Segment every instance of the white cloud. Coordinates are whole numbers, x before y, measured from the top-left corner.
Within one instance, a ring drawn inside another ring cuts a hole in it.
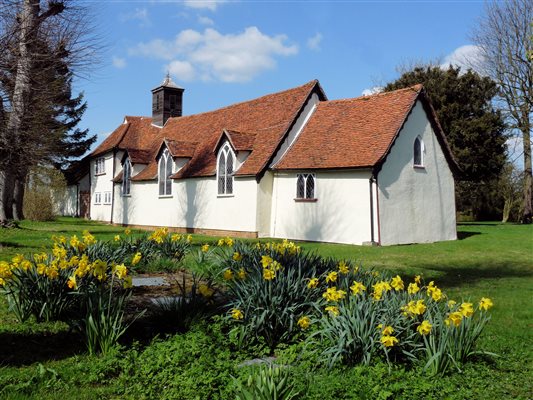
[[[113,56],[112,59],[112,64],[115,68],[122,69],[126,67],[126,61],[124,58]]]
[[[120,18],[122,22],[133,21],[138,21],[141,27],[146,27],[151,25],[151,21],[149,17],[148,10],[145,8],[135,8],[134,10],[128,13],[122,14],[121,14]]]
[[[184,4],[186,7],[198,9],[208,9],[212,11],[216,10],[219,4],[225,3],[228,0],[184,0]]]
[[[215,80],[226,82],[242,82],[249,81],[265,70],[276,68],[276,56],[290,56],[298,53],[298,46],[285,43],[289,40],[286,35],[269,36],[260,32],[257,27],[248,27],[243,32],[235,34],[222,34],[211,28],[207,28],[203,33],[190,29],[182,31],[172,40],[156,39],[146,43],[142,43],[129,50],[129,54],[167,60],[170,66],[174,61],[179,61],[177,68],[184,68],[185,62],[192,67],[186,71],[189,79]]]
[[[307,47],[312,50],[317,51],[321,50],[321,49],[320,45],[323,38],[322,34],[321,33],[317,33],[312,37],[310,37],[307,41]]]
[[[380,93],[383,91],[383,87],[379,86],[374,86],[370,88],[368,88],[363,90],[361,94],[364,96],[369,96],[375,94]]]
[[[441,65],[441,69],[447,69],[451,65],[454,67],[460,67],[464,71],[470,68],[475,70],[481,73],[481,69],[483,61],[483,57],[482,50],[478,46],[474,45],[464,45],[456,49],[450,54],[445,57]]]
[[[169,72],[170,74],[179,78],[179,80],[186,81],[191,81],[195,79],[196,75],[195,70],[192,64],[186,61],[175,60],[170,62],[170,63],[166,65],[165,70]]]
[[[210,26],[214,25],[214,21],[210,18],[203,16],[198,16],[198,22],[203,25]]]

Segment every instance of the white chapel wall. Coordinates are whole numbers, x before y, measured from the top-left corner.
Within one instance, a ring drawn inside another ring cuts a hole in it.
[[[257,184],[255,177],[239,178],[234,179],[234,194],[229,196],[219,196],[216,177],[211,177],[174,180],[172,184],[172,196],[159,197],[158,181],[132,182],[131,189],[131,195],[125,197],[120,195],[120,186],[116,185],[115,191],[114,222],[118,223],[134,225],[161,226],[249,232],[256,232]]]
[[[92,220],[107,221],[111,221],[111,206],[110,202],[105,202],[105,193],[107,192],[111,193],[113,189],[113,183],[112,181],[114,177],[113,164],[113,152],[109,152],[101,156],[105,159],[105,168],[104,173],[96,175],[96,160],[101,157],[93,158],[90,163],[91,187],[90,217]],[[100,193],[100,201],[98,205],[96,201],[97,193]]]
[[[296,195],[297,172],[276,172],[273,181],[272,215],[271,224],[271,236],[278,238],[286,238],[298,240],[320,241],[353,244],[362,244],[371,240],[370,225],[370,206],[369,185],[370,171],[339,171],[323,172],[316,172],[315,195],[317,202],[303,202],[295,201]]]
[[[454,180],[444,155],[421,103],[418,102],[411,113],[393,146],[378,176],[381,244],[385,245],[441,241],[456,239],[456,230]],[[413,168],[413,144],[418,135],[422,137],[425,149],[424,156],[424,168]]]

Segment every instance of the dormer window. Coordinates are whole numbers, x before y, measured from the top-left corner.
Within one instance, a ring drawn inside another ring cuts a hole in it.
[[[413,147],[413,159],[414,159],[413,163],[414,167],[424,167],[424,158],[423,160],[424,152],[424,144],[421,138],[419,136],[415,139]]]
[[[124,163],[123,169],[122,190],[122,195],[125,196],[129,196],[131,193],[131,163],[129,158],[127,158]]]
[[[159,196],[170,196],[172,193],[172,182],[170,177],[172,174],[172,168],[173,160],[168,150],[165,148],[160,157],[159,162],[159,171],[158,175],[159,181]]]
[[[226,143],[219,152],[217,166],[217,170],[218,192],[219,195],[233,195],[233,182],[234,168],[235,156],[230,146]]]

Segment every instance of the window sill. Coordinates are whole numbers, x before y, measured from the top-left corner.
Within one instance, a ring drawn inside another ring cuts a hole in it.
[[[111,203],[105,203],[102,205],[111,205]]]
[[[425,168],[425,166],[423,165],[413,165],[414,170],[415,169],[419,169],[424,170]]]
[[[235,197],[235,195],[233,194],[219,194],[218,193],[217,198],[228,198]]]
[[[160,199],[173,198],[173,195],[159,195],[158,198]]]
[[[95,176],[99,176],[106,175],[106,173],[104,172],[100,173],[95,173]]]
[[[296,202],[309,203],[313,203],[318,201],[318,199],[316,198],[295,198],[294,201]]]
[[[131,194],[121,194],[121,197],[131,197]]]

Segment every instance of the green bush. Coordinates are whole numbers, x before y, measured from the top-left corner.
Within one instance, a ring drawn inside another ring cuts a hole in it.
[[[290,377],[287,368],[283,366],[275,366],[271,364],[259,367],[253,374],[248,377],[246,384],[242,384],[239,380],[235,379],[237,387],[236,400],[290,400],[298,397],[299,393],[295,391],[293,385],[290,381]]]

